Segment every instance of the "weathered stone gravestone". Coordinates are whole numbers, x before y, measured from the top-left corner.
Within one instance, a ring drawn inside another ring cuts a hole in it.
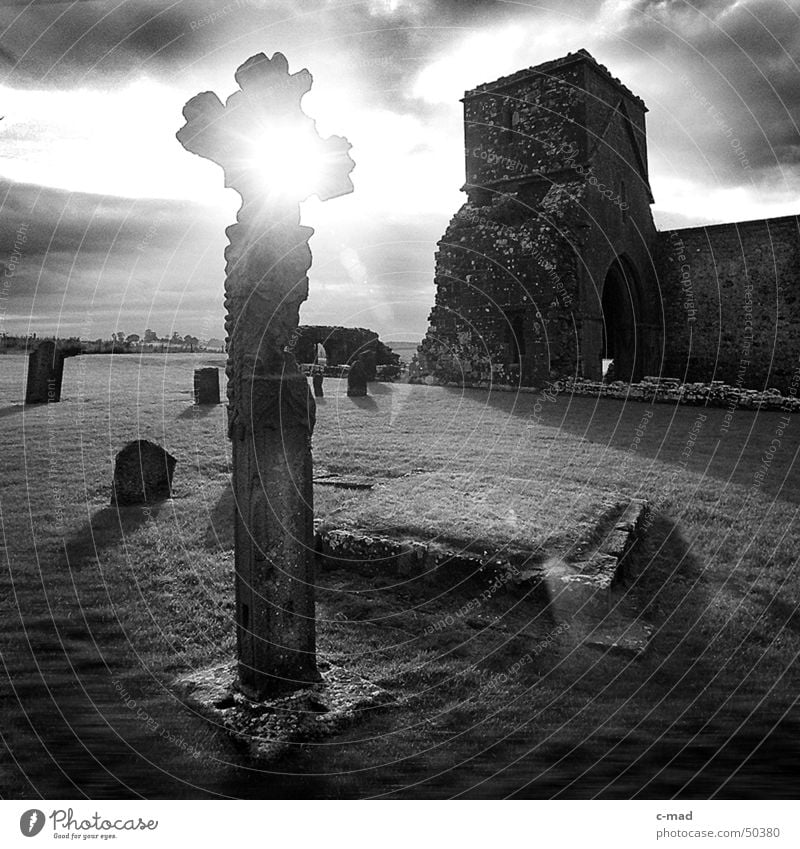
[[[220,403],[219,370],[215,367],[207,367],[194,370],[194,377],[193,384],[195,405],[217,405]]]
[[[324,397],[323,384],[324,376],[321,370],[318,369],[313,372],[312,379],[314,394],[315,397]]]
[[[307,383],[288,349],[297,333],[300,304],[307,298],[311,256],[308,241],[314,230],[300,225],[299,202],[315,193],[322,201],[352,191],[350,145],[343,137],[319,138],[315,124],[300,108],[300,100],[313,84],[308,70],[289,75],[286,57],[276,52],[271,59],[260,53],[246,61],[234,74],[239,88],[223,105],[216,95],[206,91],[189,100],[183,110],[186,123],[176,136],[187,150],[214,161],[224,169],[226,183],[243,197],[236,223],[227,229],[225,299],[226,309],[229,436],[233,445],[233,488],[237,509],[235,517],[235,572],[239,689],[251,698],[264,699],[318,680],[315,639],[313,505],[311,440],[316,408]]]
[[[348,384],[347,389],[347,395],[351,397],[362,397],[367,395],[367,385],[368,375],[364,360],[363,353],[352,365],[348,374],[347,380]]]
[[[31,404],[60,402],[65,355],[52,340],[44,340],[39,345],[37,349],[30,354],[28,368],[25,404]]]
[[[173,474],[177,461],[170,453],[156,444],[146,440],[136,440],[125,446],[117,455],[115,461],[112,500],[112,504],[121,505],[143,504],[165,499],[170,497]]]

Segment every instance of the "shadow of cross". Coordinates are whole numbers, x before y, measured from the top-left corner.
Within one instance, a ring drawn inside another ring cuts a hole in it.
[[[300,225],[299,202],[315,194],[323,201],[352,191],[350,145],[343,137],[320,138],[314,121],[303,112],[300,103],[313,81],[307,69],[290,75],[286,58],[278,52],[271,59],[262,53],[248,59],[234,74],[239,87],[223,104],[213,92],[204,92],[189,100],[182,111],[187,122],[176,135],[185,148],[222,166],[226,184],[243,198],[236,224],[227,228],[225,298],[226,314],[229,435],[233,444],[233,491],[235,502],[235,580],[239,686],[250,698],[270,698],[320,679],[316,665],[313,569],[313,507],[311,441],[315,414],[314,398],[291,353],[297,336],[300,306],[307,296],[311,253],[307,243],[314,230]]]

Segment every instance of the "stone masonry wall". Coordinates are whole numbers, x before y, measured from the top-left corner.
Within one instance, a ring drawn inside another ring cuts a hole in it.
[[[468,385],[541,386],[548,380],[576,377],[598,380],[609,351],[633,380],[654,374],[688,383],[720,381],[739,389],[788,391],[800,381],[800,234],[797,216],[656,233],[651,214],[644,103],[583,50],[474,88],[464,96],[467,201],[453,218],[436,252],[436,297],[427,334],[419,349],[419,373],[430,381]]]
[[[786,392],[800,364],[800,223],[795,216],[781,218],[676,230],[659,234],[658,257],[659,279],[665,311],[665,360],[662,374],[689,382],[719,380],[736,386],[754,389],[774,388]]]
[[[571,307],[577,294],[576,258],[570,243],[567,209],[576,203],[582,186],[552,186],[534,217],[530,209],[511,198],[496,196],[488,205],[465,204],[453,218],[436,255],[436,302],[430,316],[430,326],[419,353],[423,373],[434,375],[437,382],[484,384],[528,385],[554,377],[573,375],[576,356],[574,325]],[[521,337],[518,344],[525,351],[518,366],[509,364],[509,346],[515,315],[520,318]]]
[[[586,150],[579,120],[584,107],[584,94],[580,89],[581,68],[576,66],[564,72],[563,77],[550,76],[512,77],[497,81],[492,86],[503,85],[502,91],[489,91],[481,87],[465,97],[465,141],[467,192],[471,187],[492,185],[494,191],[501,190],[500,186],[537,175],[568,169],[570,151],[582,158]]]

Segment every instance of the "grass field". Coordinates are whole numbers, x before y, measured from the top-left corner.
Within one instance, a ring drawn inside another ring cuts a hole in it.
[[[368,399],[348,399],[341,381],[326,380],[326,397],[318,406],[314,450],[316,468],[362,475],[374,481],[371,492],[315,488],[315,511],[320,525],[447,542],[451,547],[499,551],[507,547],[568,556],[606,503],[632,496],[648,498],[658,514],[637,557],[629,598],[657,629],[649,655],[638,662],[580,647],[569,628],[559,628],[539,602],[507,586],[484,601],[478,577],[421,582],[363,569],[324,571],[319,577],[319,646],[322,659],[357,669],[395,693],[398,706],[368,717],[343,736],[303,751],[272,770],[257,769],[172,695],[169,682],[177,673],[223,660],[233,655],[232,542],[229,452],[222,407],[200,412],[190,404],[192,370],[203,365],[223,365],[221,356],[82,356],[66,363],[62,404],[23,409],[24,359],[0,358],[0,431],[5,442],[3,492],[0,504],[5,557],[0,602],[0,650],[4,666],[1,795],[302,796],[420,795],[624,796],[798,795],[797,651],[800,646],[798,531],[800,420],[775,413],[737,412],[726,431],[721,410],[457,389],[372,383]],[[135,437],[156,440],[177,457],[174,498],[150,510],[113,511],[109,503],[114,454]],[[444,629],[436,625],[471,598],[483,600]],[[515,670],[501,686],[492,677]]]

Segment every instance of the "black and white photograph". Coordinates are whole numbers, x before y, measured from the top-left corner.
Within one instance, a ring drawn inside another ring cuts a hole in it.
[[[30,845],[27,839],[123,839],[139,845],[171,845],[183,804],[225,799],[267,819],[292,809],[293,825],[280,839],[311,845],[318,801],[517,801],[525,844],[571,845],[534,827],[559,801],[563,828],[588,828],[607,803],[624,800],[642,814],[635,834],[596,833],[595,845],[638,847],[700,839],[797,846],[800,790],[800,1],[769,0],[3,0],[0,4],[0,543],[0,845]],[[433,844],[408,829],[418,815],[389,808],[333,846]],[[213,807],[189,845],[220,845]],[[486,846],[499,821],[479,840],[440,833],[435,845]]]

